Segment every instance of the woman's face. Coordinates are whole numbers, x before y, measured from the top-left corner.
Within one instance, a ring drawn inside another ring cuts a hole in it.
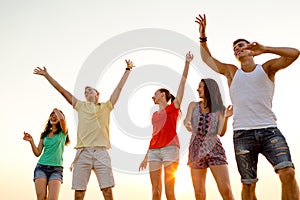
[[[58,119],[57,114],[56,116],[55,112],[52,112],[50,115],[49,121],[50,119],[50,124],[54,125],[58,123],[59,120]]]
[[[201,81],[199,84],[197,91],[199,95],[200,98],[204,98],[205,97],[204,92],[204,86],[205,86],[203,82]]]
[[[155,104],[158,104],[160,99],[162,98],[163,94],[163,93],[158,90],[154,93],[154,96],[152,98]]]

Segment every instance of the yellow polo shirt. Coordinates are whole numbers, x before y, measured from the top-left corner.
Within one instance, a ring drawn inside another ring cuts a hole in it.
[[[110,120],[110,112],[112,111],[113,107],[110,101],[104,102],[106,103],[97,104],[89,102],[84,102],[78,100],[74,108],[78,113],[78,117],[77,140],[77,144],[75,149],[86,147],[103,147],[110,148],[109,126]]]

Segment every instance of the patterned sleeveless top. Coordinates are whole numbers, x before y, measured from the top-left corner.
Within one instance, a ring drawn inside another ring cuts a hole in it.
[[[226,160],[225,150],[224,149],[218,135],[218,125],[219,117],[218,113],[204,113],[201,108],[200,101],[195,106],[194,110],[193,110],[191,122],[192,126],[192,135],[190,140],[189,153],[188,166],[195,168],[200,168],[202,162],[209,158],[222,158],[222,160]]]

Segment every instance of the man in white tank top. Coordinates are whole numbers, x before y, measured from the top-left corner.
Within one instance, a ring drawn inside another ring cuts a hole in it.
[[[282,199],[295,200],[299,200],[299,188],[295,176],[295,170],[291,158],[289,148],[284,137],[281,133],[276,124],[276,118],[272,110],[272,102],[274,91],[274,80],[276,72],[289,66],[299,57],[299,50],[294,48],[282,47],[271,47],[262,45],[256,42],[251,43],[244,39],[238,39],[233,44],[233,48],[236,59],[240,61],[241,65],[240,70],[236,65],[222,63],[213,57],[210,52],[207,45],[207,39],[205,31],[206,27],[206,19],[205,15],[199,15],[195,21],[199,24],[200,42],[200,52],[202,60],[212,69],[216,72],[223,75],[227,78],[234,113],[233,122],[235,155],[238,168],[243,186],[241,195],[243,200],[256,200],[255,187],[258,180],[257,175],[257,169],[258,153],[263,154],[273,166],[275,171],[279,175],[282,186]],[[264,53],[271,53],[279,56],[278,58],[272,59],[261,65],[255,64],[253,57]]]

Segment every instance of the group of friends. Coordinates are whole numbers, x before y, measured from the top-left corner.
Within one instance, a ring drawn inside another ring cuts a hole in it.
[[[221,62],[212,56],[207,44],[206,27],[206,14],[197,16],[195,22],[199,24],[200,42],[200,54],[204,63],[217,73],[224,75],[227,79],[232,105],[225,106],[217,83],[214,79],[208,78],[201,79],[197,89],[200,100],[190,102],[183,123],[186,128],[191,134],[188,157],[188,166],[190,167],[195,199],[200,200],[206,199],[206,192],[205,185],[207,169],[211,170],[221,196],[225,200],[235,200],[231,187],[225,151],[219,138],[226,133],[228,117],[233,116],[233,139],[236,161],[242,184],[241,199],[246,200],[256,200],[255,186],[258,180],[257,175],[258,154],[262,154],[271,163],[281,182],[282,187],[281,198],[285,200],[299,200],[299,188],[295,176],[295,169],[286,139],[277,127],[275,115],[272,110],[272,102],[274,91],[276,72],[291,65],[299,56],[299,50],[295,48],[265,46],[257,42],[251,43],[245,39],[238,39],[232,43],[235,57],[240,63],[240,68],[234,65]],[[110,115],[131,72],[135,66],[131,60],[126,60],[126,69],[119,83],[107,101],[99,103],[100,94],[94,87],[86,86],[84,93],[86,101],[79,100],[64,88],[50,75],[45,67],[38,67],[34,69],[34,74],[43,76],[73,107],[78,113],[77,142],[75,147],[77,151],[72,165],[73,175],[71,189],[75,190],[74,199],[79,200],[84,199],[91,171],[95,172],[104,199],[113,200],[112,188],[115,186],[110,157],[107,151],[110,147],[109,128]],[[152,188],[152,200],[161,200],[163,181],[167,200],[176,200],[174,189],[175,183],[174,174],[178,168],[180,144],[176,129],[178,120],[181,115],[181,105],[190,64],[195,56],[188,51],[182,75],[176,95],[172,95],[168,89],[164,88],[156,90],[152,99],[159,109],[152,114],[153,131],[149,146],[144,159],[139,166],[139,170],[144,170],[148,165]],[[36,146],[31,135],[25,131],[23,139],[30,142],[32,150],[35,156],[41,156],[34,171],[34,182],[38,200],[51,199],[58,199],[60,188],[63,181],[63,156],[64,148],[69,142],[68,130],[64,114],[61,110],[55,108],[51,113],[45,128],[41,134],[38,146]],[[276,54],[277,58],[271,59],[262,64],[254,63],[254,57],[265,53]],[[164,181],[161,179],[164,172]]]

